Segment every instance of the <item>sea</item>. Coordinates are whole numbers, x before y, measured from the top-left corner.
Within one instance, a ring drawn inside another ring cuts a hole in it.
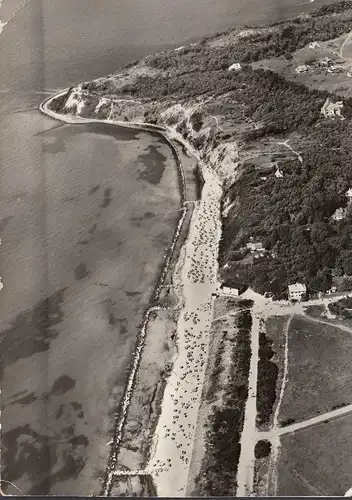
[[[1,488],[11,494],[93,495],[99,493],[108,455],[114,414],[121,398],[137,331],[157,280],[179,216],[180,200],[175,162],[169,147],[156,135],[105,125],[66,125],[39,114],[38,106],[46,97],[60,89],[119,70],[127,63],[151,53],[185,44],[240,24],[264,24],[284,20],[327,3],[321,0],[302,2],[294,0],[25,0],[0,0],[0,275],[4,286],[0,293],[1,384]]]

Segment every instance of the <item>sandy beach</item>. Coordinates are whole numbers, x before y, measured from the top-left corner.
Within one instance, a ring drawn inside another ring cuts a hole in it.
[[[202,198],[193,214],[189,235],[183,250],[183,262],[180,280],[183,299],[183,307],[180,313],[177,328],[177,356],[165,390],[161,413],[156,431],[154,446],[149,468],[155,471],[155,481],[158,493],[162,496],[185,496],[187,486],[201,396],[208,353],[210,327],[213,311],[213,294],[217,289],[217,248],[220,232],[220,215],[219,204],[221,189],[217,179],[209,172],[204,169],[205,184],[202,194]]]

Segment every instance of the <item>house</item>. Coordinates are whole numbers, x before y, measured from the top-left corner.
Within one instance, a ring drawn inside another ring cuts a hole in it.
[[[325,67],[330,66],[331,62],[331,59],[329,57],[325,57],[323,58],[319,61],[319,65]]]
[[[261,242],[256,242],[258,243],[249,242],[251,243],[247,243],[246,247],[251,253],[258,252],[265,252],[265,248],[263,246]]]
[[[342,101],[332,102],[328,97],[321,109],[321,114],[323,114],[326,118],[331,117],[341,116],[341,111],[343,107],[343,103]]]
[[[298,73],[304,73],[308,71],[309,69],[310,68],[306,65],[299,65],[301,66],[297,66],[295,70],[297,74]]]
[[[275,177],[280,178],[282,178],[283,177],[283,173],[278,167],[275,173]]]
[[[236,297],[240,295],[239,289],[238,288],[222,287],[221,288],[221,293],[225,295],[236,296]]]
[[[230,71],[234,70],[238,71],[241,70],[241,64],[237,63],[235,63],[231,65],[228,69]]]
[[[309,46],[309,48],[314,49],[320,47],[319,43],[314,41],[315,42],[312,42]]]
[[[347,198],[352,198],[352,188],[349,188],[347,192],[346,191],[345,196],[349,197]]]
[[[303,296],[305,296],[307,291],[306,286],[307,285],[299,283],[295,283],[293,284],[288,286],[288,292],[289,300],[298,300],[298,301],[302,300]]]
[[[332,219],[336,221],[341,220],[342,220],[346,217],[347,211],[345,208],[337,208],[332,216]]]
[[[337,66],[329,66],[331,67],[327,69],[328,74],[329,73],[339,73],[341,72],[341,68]]]
[[[326,292],[328,295],[333,294],[337,292],[337,288],[336,286],[332,286],[331,289],[330,289]]]

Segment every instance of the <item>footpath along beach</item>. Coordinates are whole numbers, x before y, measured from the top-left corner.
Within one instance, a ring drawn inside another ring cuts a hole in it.
[[[184,146],[189,154],[197,159],[204,182],[200,200],[195,202],[187,237],[181,249],[173,278],[175,291],[178,295],[178,313],[176,343],[176,354],[171,372],[167,380],[149,460],[145,472],[149,473],[154,481],[158,496],[185,496],[198,414],[208,353],[210,327],[213,311],[213,293],[217,291],[218,246],[221,235],[220,201],[222,194],[221,183],[214,171],[201,161],[196,150],[183,140],[182,136],[172,129],[143,123],[93,119],[67,114],[59,114],[49,109],[50,101],[68,92],[67,90],[51,97],[41,104],[40,111],[53,118],[69,124],[90,123],[104,123],[141,130],[157,132],[163,136],[172,148],[175,140]],[[185,181],[180,164],[182,206],[178,225],[171,245],[167,253],[163,272],[155,294],[153,306],[146,311],[144,323],[138,337],[124,396],[116,418],[115,434],[111,442],[111,451],[105,483],[102,494],[109,495],[117,468],[117,458],[140,361],[152,310],[158,308],[159,293],[174,251],[187,211],[191,208],[185,199]]]

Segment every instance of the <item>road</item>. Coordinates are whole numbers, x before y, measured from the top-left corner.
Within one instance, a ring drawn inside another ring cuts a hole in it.
[[[257,397],[257,386],[258,370],[259,352],[260,314],[256,309],[256,304],[254,304],[252,312],[251,345],[251,355],[248,388],[248,396],[245,408],[245,415],[243,428],[241,438],[241,449],[238,466],[237,479],[238,486],[237,491],[237,496],[248,496],[253,492],[255,456],[254,451],[254,445],[251,445],[251,440],[256,431]]]
[[[344,56],[343,55],[343,51],[348,42],[351,40],[352,36],[352,30],[347,36],[341,46],[339,53],[339,57],[343,59],[348,62],[352,61],[351,60],[351,58],[347,58]],[[346,97],[348,97],[352,89],[352,84],[349,89],[349,90],[345,96]]]
[[[323,423],[323,422],[332,420],[352,413],[352,404],[333,410],[327,412],[303,421],[301,422],[294,423],[284,427],[275,427],[268,431],[257,431],[256,435],[256,439],[259,440],[266,439],[270,440],[274,438],[280,437],[284,435],[289,434]]]
[[[347,36],[344,41],[340,49],[339,53],[339,57],[346,60],[347,61],[348,61],[352,58],[347,58],[343,56],[343,51],[346,44],[351,40],[352,36],[352,30]]]
[[[305,315],[309,320],[310,321],[317,323],[323,324],[332,327],[336,328],[340,330],[345,331],[350,334],[352,334],[352,328],[345,326],[341,324],[338,324],[323,320],[317,319],[319,318],[314,318],[310,316],[307,316]]]

